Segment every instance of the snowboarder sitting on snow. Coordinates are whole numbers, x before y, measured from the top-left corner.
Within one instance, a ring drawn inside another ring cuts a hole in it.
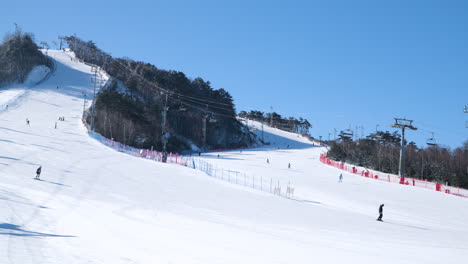
[[[35,179],[39,179],[42,169],[42,166],[41,166],[37,169],[36,174],[36,175]]]
[[[341,173],[339,177],[339,182],[342,182],[343,176]]]
[[[379,208],[379,216],[377,220],[380,221],[382,221],[383,214],[383,210],[384,204],[381,204]]]
[[[30,125],[30,123],[29,119],[26,118],[26,121],[27,125]]]

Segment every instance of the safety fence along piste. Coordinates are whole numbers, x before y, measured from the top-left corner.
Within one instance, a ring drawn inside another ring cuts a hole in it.
[[[283,181],[283,183],[278,179],[276,179],[269,177],[254,175],[246,172],[242,172],[228,169],[214,165],[202,159],[198,158],[192,157],[189,166],[202,171],[208,175],[215,178],[234,184],[240,185],[262,191],[268,192],[282,197],[291,199],[294,198],[294,187],[289,181],[286,185]]]
[[[294,198],[294,187],[290,182],[286,183],[282,182],[278,179],[250,174],[251,173],[237,171],[216,166],[206,161],[201,158],[189,157],[173,153],[167,153],[159,152],[146,149],[138,149],[109,139],[95,132],[89,130],[88,125],[83,120],[83,122],[88,130],[89,135],[103,144],[117,151],[125,153],[130,155],[155,161],[176,164],[192,168],[203,172],[210,176],[230,183],[244,186],[250,188],[271,193],[278,196],[291,199]]]
[[[386,174],[382,172],[375,171],[366,169],[367,168],[361,168],[341,162],[332,160],[326,157],[326,153],[322,153],[320,156],[320,161],[323,163],[354,174],[373,179],[378,180],[402,184],[411,186],[420,187],[458,196],[468,198],[468,190],[457,187],[450,186],[439,183],[429,182],[431,181],[417,179],[408,177],[401,177],[397,175],[391,174]]]

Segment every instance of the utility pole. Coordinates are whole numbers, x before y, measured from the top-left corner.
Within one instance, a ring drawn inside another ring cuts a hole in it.
[[[336,140],[336,136],[337,130],[338,129],[334,128],[334,140]]]
[[[405,129],[418,130],[412,124],[413,120],[409,120],[401,118],[394,118],[396,123],[390,126],[394,128],[399,128],[402,130],[401,139],[401,147],[400,152],[399,169],[400,183],[403,184],[404,182],[405,173],[404,158],[404,150],[405,146],[404,143]]]
[[[202,118],[203,123],[202,128],[202,147],[204,148],[206,144],[207,135],[206,131],[207,132],[206,122],[208,118],[209,115],[207,114],[205,114]]]
[[[96,67],[92,67],[92,72],[94,72],[94,86],[93,97],[92,108],[91,125],[91,130],[94,131],[95,125],[95,113],[96,95],[96,91],[97,81],[97,76],[98,68]]]
[[[168,107],[167,106],[168,95],[166,91],[165,96],[165,102],[164,106],[162,110],[162,125],[161,123],[162,133],[161,138],[163,145],[163,152],[166,152],[166,148],[167,142],[168,141],[166,133],[167,133],[166,128],[166,119]]]

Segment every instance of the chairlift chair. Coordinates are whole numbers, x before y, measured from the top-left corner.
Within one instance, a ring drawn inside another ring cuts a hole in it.
[[[353,131],[352,131],[349,129],[344,129],[346,130],[341,131],[340,135],[344,137],[347,137],[352,138],[353,136]]]
[[[432,133],[432,137],[428,139],[427,138],[426,144],[430,146],[436,146],[437,144],[437,143],[434,137],[434,133]]]
[[[349,129],[344,129],[346,130],[342,131],[343,134],[348,135],[353,135],[353,131]]]
[[[186,107],[181,104],[180,105],[178,111],[180,112],[184,112],[188,109]]]
[[[353,134],[348,132],[346,132],[346,129],[345,131],[341,131],[339,135],[339,137],[345,140],[351,140],[353,136]]]

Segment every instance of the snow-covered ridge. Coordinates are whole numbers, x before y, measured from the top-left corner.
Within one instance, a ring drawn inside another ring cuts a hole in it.
[[[260,122],[252,120],[239,118],[244,125],[248,126],[251,131],[256,134],[259,139],[263,139],[265,143],[267,143],[272,146],[276,148],[306,148],[315,146],[320,145],[318,142],[312,141],[308,138],[299,134],[291,132],[286,131],[265,125]]]

